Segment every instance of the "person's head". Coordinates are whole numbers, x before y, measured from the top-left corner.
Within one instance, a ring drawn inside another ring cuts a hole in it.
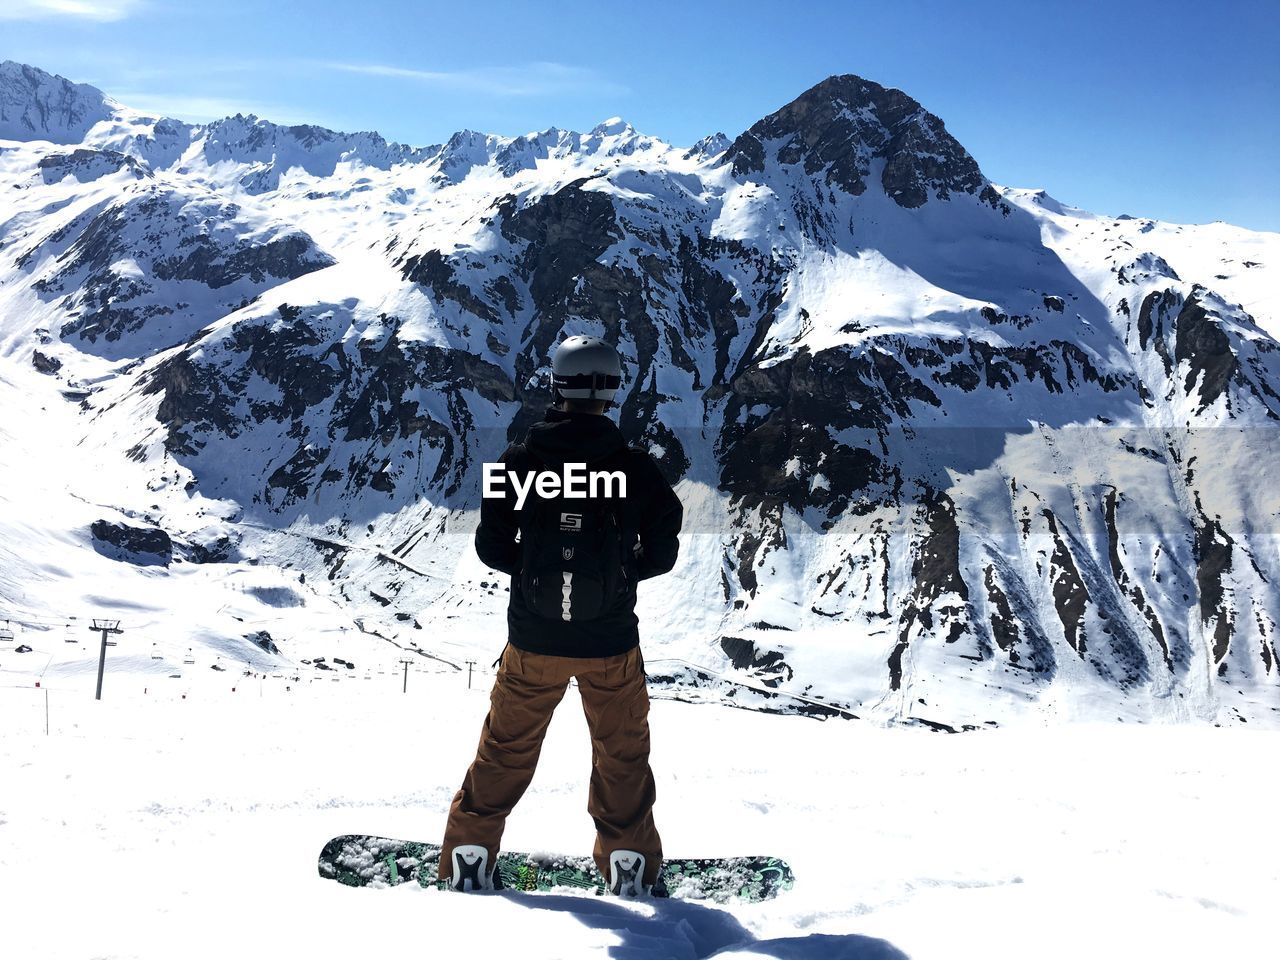
[[[614,347],[598,337],[573,336],[561,341],[552,358],[552,388],[557,408],[564,411],[603,414],[621,386],[621,361]]]

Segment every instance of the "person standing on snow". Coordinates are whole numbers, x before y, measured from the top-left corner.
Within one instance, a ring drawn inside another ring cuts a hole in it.
[[[627,446],[616,424],[604,414],[621,384],[621,362],[613,346],[596,337],[572,336],[560,343],[552,360],[553,407],[500,459],[509,479],[500,497],[484,497],[474,544],[483,563],[511,576],[507,646],[502,655],[477,753],[450,807],[438,874],[454,890],[494,889],[497,857],[506,819],[531,782],[549,722],[572,677],[577,679],[592,742],[593,763],[587,808],[597,828],[593,858],[613,893],[632,897],[652,892],[662,864],[661,841],[651,813],[657,791],[649,762],[648,696],[635,611],[637,582],[670,571],[676,562],[683,509],[650,454]],[[588,497],[541,496],[517,479],[585,464],[586,470],[612,475],[614,484],[590,484]]]

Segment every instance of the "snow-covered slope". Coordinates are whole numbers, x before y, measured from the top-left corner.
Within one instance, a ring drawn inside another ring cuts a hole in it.
[[[67,508],[42,508],[43,486],[21,470],[0,478],[10,570],[0,601],[25,622],[130,608],[123,598],[143,593],[164,632],[244,655],[280,579],[315,623],[282,627],[306,642],[278,645],[281,670],[328,648],[314,637],[358,634],[376,660],[415,649],[462,663],[500,649],[505,586],[469,550],[481,469],[546,406],[549,351],[564,333],[596,333],[618,341],[628,373],[618,422],[656,455],[687,506],[681,563],[671,577],[641,591],[642,617],[655,680],[691,698],[723,698],[761,708],[957,726],[1045,717],[1274,719],[1280,675],[1276,472],[1280,455],[1280,235],[1085,213],[1039,192],[993,185],[940,121],[907,95],[852,75],[829,78],[732,140],[717,133],[689,149],[670,146],[613,117],[584,134],[554,129],[512,138],[463,131],[429,148],[237,116],[203,126],[142,116],[32,68],[6,63],[0,167],[0,346],[6,410],[26,410],[5,450],[69,447]],[[254,581],[249,607],[222,606],[221,591],[242,576]],[[35,558],[46,541],[68,552],[51,570]]]
[[[797,872],[794,890],[759,905],[622,901],[579,893],[458,895],[417,888],[350,889],[320,877],[315,863],[325,839],[350,831],[437,840],[489,703],[487,673],[468,691],[464,674],[425,663],[411,669],[405,694],[399,669],[343,682],[212,673],[201,662],[198,681],[108,674],[101,704],[66,675],[46,674],[47,689],[0,687],[0,900],[6,907],[0,938],[6,956],[45,960],[302,957],[323,960],[382,954],[519,956],[528,960],[904,960],[1076,960],[1080,957],[1262,960],[1273,955],[1280,838],[1263,817],[1222,815],[1273,794],[1276,731],[1098,724],[953,737],[654,700],[651,720],[659,831],[671,856],[764,853],[785,857]],[[507,825],[504,841],[512,850],[589,851],[594,827],[586,811],[590,745],[581,711],[567,701],[552,722],[536,778]]]

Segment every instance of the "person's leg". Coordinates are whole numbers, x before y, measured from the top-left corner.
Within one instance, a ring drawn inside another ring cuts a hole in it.
[[[488,849],[490,870],[494,867],[507,817],[524,793],[534,774],[542,744],[552,713],[564,695],[570,675],[559,658],[538,656],[507,646],[491,694],[491,706],[483,727],[476,757],[465,776],[462,785],[452,801],[445,832],[438,877],[452,877],[452,851],[457,844],[478,844]]]
[[[653,885],[662,863],[661,841],[651,814],[657,791],[649,763],[650,739],[648,720],[649,703],[642,657],[638,648],[625,654],[596,660],[576,674],[593,745],[593,767],[590,783],[588,809],[598,830],[593,858],[604,876],[608,878],[610,852],[621,849],[633,850],[646,856],[643,883]]]

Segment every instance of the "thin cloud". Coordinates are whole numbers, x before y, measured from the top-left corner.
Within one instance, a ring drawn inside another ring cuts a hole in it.
[[[525,97],[588,93],[605,94],[615,96],[630,93],[628,88],[603,77],[595,70],[546,61],[540,61],[524,65],[450,71],[427,70],[382,64],[367,64],[326,61],[319,64],[327,69],[404,80],[501,97]]]
[[[144,7],[146,0],[0,0],[0,20],[15,21],[28,21],[58,19],[78,19],[102,22],[119,21],[130,17]]]

